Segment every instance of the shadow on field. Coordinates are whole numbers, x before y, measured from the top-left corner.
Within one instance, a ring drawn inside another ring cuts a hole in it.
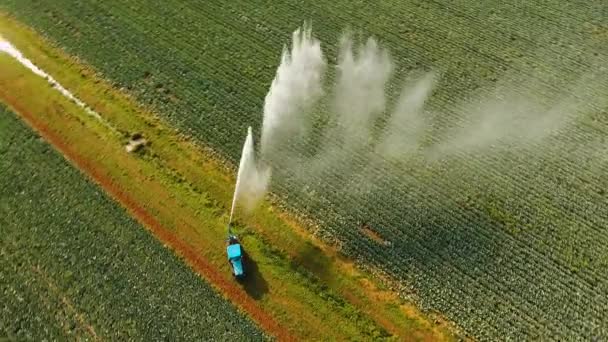
[[[421,222],[409,236],[398,240],[396,247],[400,249],[397,253],[412,258],[412,262],[422,269],[450,270],[457,269],[473,274],[483,273],[492,269],[502,246],[502,236],[494,233],[501,228],[479,217],[475,213],[466,211],[462,212],[456,217],[450,207],[430,209],[427,215],[421,217]],[[441,278],[446,274],[434,276]],[[458,218],[461,222],[455,222]]]
[[[429,209],[425,218],[423,218],[424,227],[416,238],[418,242],[442,260],[440,267],[447,267],[447,269],[458,269],[476,279],[487,277],[490,278],[498,272],[497,267],[499,267],[509,251],[517,249],[513,240],[509,238],[511,223],[514,219],[506,209],[492,203],[490,194],[495,190],[488,188],[484,195],[478,195],[475,190],[462,189],[460,194],[466,194],[450,204],[444,202]],[[420,263],[434,265],[436,261],[429,256],[420,258]]]
[[[370,238],[360,239],[364,234],[351,236],[347,246],[349,254],[360,258],[411,282],[422,281],[418,286],[423,286],[422,278],[440,283],[449,283],[454,281],[453,277],[455,272],[467,273],[466,279],[492,278],[504,257],[505,250],[512,248],[512,243],[506,237],[506,230],[490,213],[493,209],[474,209],[471,204],[428,197],[432,200],[420,201],[408,196],[408,192],[424,191],[424,189],[409,189],[404,186],[402,191],[397,191],[400,185],[395,182],[374,193],[361,209],[364,214],[356,218],[365,222],[384,239],[390,241],[390,246],[383,245]],[[461,193],[466,193],[468,189],[463,189]],[[466,286],[461,278],[461,286]]]
[[[291,263],[291,268],[302,273],[309,272],[324,281],[329,280],[330,274],[329,269],[331,264],[329,259],[325,253],[321,249],[314,245],[309,240],[298,249],[297,253]],[[306,272],[302,272],[301,268],[305,268]]]
[[[268,284],[264,278],[259,270],[258,266],[256,262],[248,253],[244,252],[245,259],[245,263],[246,277],[240,281],[244,289],[250,297],[256,300],[261,299],[268,291]]]

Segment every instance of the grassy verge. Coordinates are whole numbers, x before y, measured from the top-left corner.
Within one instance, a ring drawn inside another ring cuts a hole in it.
[[[112,131],[63,97],[43,80],[29,72],[7,56],[0,56],[0,90],[3,100],[21,112],[26,111],[33,114],[37,120],[47,126],[52,134],[61,138],[90,170],[94,170],[147,212],[160,224],[228,279],[230,272],[224,256],[225,225],[234,180],[231,171],[208,150],[195,145],[162,122],[157,117],[105,82],[91,69],[64,54],[6,16],[0,16],[0,34],[17,46],[23,53],[101,115],[117,132]],[[415,339],[449,339],[450,335],[442,324],[437,326],[412,306],[399,300],[394,293],[381,289],[373,279],[339,256],[334,250],[314,239],[290,217],[267,204],[263,204],[253,215],[241,218],[237,226],[238,232],[254,262],[252,278],[238,289],[264,311],[268,313],[292,334],[301,338],[342,339],[360,339],[386,337],[393,335]],[[128,135],[138,132],[152,143],[143,153],[133,156],[123,151]],[[229,280],[218,283],[212,279],[212,283],[243,308],[242,296],[237,296]],[[177,250],[181,254],[188,258],[188,254]]]

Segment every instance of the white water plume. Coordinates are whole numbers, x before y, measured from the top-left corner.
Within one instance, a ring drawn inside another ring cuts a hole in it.
[[[295,134],[301,134],[307,118],[302,114],[307,112],[310,108],[323,94],[321,83],[325,66],[325,62],[319,41],[312,37],[312,31],[310,26],[306,25],[301,29],[296,30],[293,34],[293,41],[291,50],[284,46],[281,61],[269,91],[265,99],[261,143],[261,153],[264,158],[269,158],[273,149],[280,146]]]
[[[329,122],[323,134],[317,154],[306,162],[308,166],[306,172],[308,178],[318,178],[325,170],[338,167],[342,170],[342,177],[346,177],[350,170],[349,166],[355,153],[369,146],[372,138],[372,130],[378,117],[386,110],[387,100],[385,93],[385,89],[393,71],[393,65],[389,53],[378,44],[375,39],[370,38],[363,44],[356,44],[350,34],[344,34],[341,39],[338,60],[336,67],[336,81],[331,94],[330,111],[327,115]]]
[[[404,171],[403,162],[428,168],[441,167],[436,161],[468,155],[512,151],[512,147],[530,147],[569,125],[579,116],[604,103],[597,103],[601,87],[588,91],[602,82],[583,77],[584,90],[580,86],[566,87],[571,78],[563,79],[561,93],[557,95],[554,84],[541,77],[534,78],[521,69],[499,80],[494,92],[480,88],[480,96],[472,98],[469,92],[463,100],[451,98],[446,102],[444,93],[440,103],[430,103],[439,82],[438,72],[412,72],[405,83],[392,107],[387,94],[395,67],[388,51],[371,38],[358,45],[350,35],[344,35],[340,43],[335,81],[328,92],[322,87],[326,65],[319,41],[313,38],[310,26],[294,31],[291,49],[284,48],[280,64],[265,100],[261,140],[261,161],[265,168],[263,173],[253,159],[252,142],[243,149],[244,159],[250,152],[251,162],[242,159],[232,212],[243,191],[259,197],[268,185],[271,167],[274,181],[301,191],[299,195],[330,205],[321,197],[333,193],[340,197],[355,197],[363,203],[376,197],[383,189],[385,179],[399,179]],[[253,186],[240,185],[245,179],[251,179]],[[249,176],[242,175],[250,164]]]
[[[255,155],[253,136],[251,127],[249,127],[243,148],[237,176],[231,209],[229,222],[232,222],[234,213],[237,203],[243,205],[246,211],[251,210],[264,194],[268,184],[270,173],[270,169],[261,169],[257,163]]]
[[[393,67],[388,52],[380,47],[373,38],[369,38],[365,44],[353,52],[353,42],[350,36],[346,35],[342,39],[339,60],[337,67],[338,72],[333,104],[333,110],[337,118],[338,128],[342,137],[342,143],[350,148],[355,148],[368,142],[371,136],[371,129],[379,115],[385,110],[386,104],[385,87],[391,75]]]
[[[408,83],[403,89],[393,112],[376,150],[380,154],[388,158],[398,158],[413,151],[417,148],[428,121],[423,115],[423,107],[435,87],[437,76],[435,72],[429,72],[416,79],[412,83]]]
[[[535,95],[547,91],[537,84],[530,84],[517,87],[511,84],[496,89],[493,93],[487,94],[461,104],[460,111],[466,122],[447,131],[447,135],[427,151],[428,159],[443,158],[462,152],[483,153],[505,147],[522,146],[539,143],[551,135],[559,133],[579,117],[594,110],[608,105],[608,99],[604,97],[598,97],[595,89],[601,76],[598,71],[582,74],[574,83],[556,92],[546,95],[542,99]]]

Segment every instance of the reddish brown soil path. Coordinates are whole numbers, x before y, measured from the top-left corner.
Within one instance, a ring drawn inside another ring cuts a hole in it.
[[[49,143],[67,159],[87,175],[107,193],[131,213],[139,222],[150,230],[156,237],[160,241],[171,248],[179,255],[200,275],[216,288],[257,323],[261,328],[271,335],[282,341],[296,340],[287,330],[282,327],[256,304],[254,300],[249,297],[245,291],[227,279],[212,265],[198,255],[194,249],[162,225],[130,196],[111,181],[107,176],[97,169],[93,160],[86,159],[58,135],[53,132],[46,124],[35,115],[26,110],[9,94],[0,90],[0,99],[9,106],[29,125],[33,128]]]

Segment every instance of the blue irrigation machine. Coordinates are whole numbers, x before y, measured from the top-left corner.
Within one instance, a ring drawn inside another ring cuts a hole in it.
[[[243,249],[236,236],[232,234],[230,223],[228,226],[227,252],[228,261],[230,262],[232,269],[233,276],[237,279],[242,279],[245,277],[244,262],[244,253]]]

